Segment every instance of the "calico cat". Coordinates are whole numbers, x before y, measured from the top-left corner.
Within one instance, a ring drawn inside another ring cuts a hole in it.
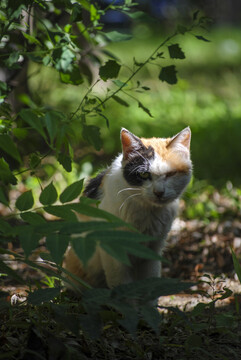
[[[176,135],[170,138],[139,138],[126,129],[122,128],[121,133],[122,153],[112,162],[111,166],[89,181],[84,191],[85,196],[100,200],[99,208],[109,212],[121,218],[126,222],[131,224],[142,233],[158,237],[160,241],[154,241],[146,245],[160,254],[164,246],[169,231],[178,209],[178,201],[190,180],[192,171],[192,163],[190,159],[190,146],[191,132],[189,126]],[[130,257],[131,266],[126,266],[109,255],[102,248],[97,248],[86,269],[83,269],[82,264],[70,247],[66,255],[64,267],[93,286],[98,287],[106,286],[111,287],[121,284],[152,277],[161,277],[161,261]]]

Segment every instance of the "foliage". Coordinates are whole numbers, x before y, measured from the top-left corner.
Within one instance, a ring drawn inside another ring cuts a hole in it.
[[[176,40],[176,36],[190,33],[198,40],[208,42],[205,37],[192,32],[200,26],[205,26],[207,20],[197,12],[193,15],[192,22],[188,27],[178,26],[174,33],[166,38],[141,62],[134,58],[129,74],[123,76],[125,66],[114,53],[106,50],[104,43],[127,40],[131,35],[117,31],[106,32],[100,18],[110,9],[121,11],[131,19],[136,15],[132,2],[127,0],[121,5],[110,4],[102,10],[97,3],[81,0],[75,3],[69,0],[61,1],[43,1],[25,0],[20,3],[10,0],[4,0],[1,5],[1,27],[0,31],[1,51],[0,63],[6,74],[6,81],[0,81],[1,98],[0,117],[0,201],[8,215],[0,221],[1,260],[0,264],[1,278],[7,276],[17,283],[27,286],[29,295],[23,304],[12,306],[19,299],[11,298],[12,304],[6,301],[7,293],[1,292],[0,309],[5,312],[4,317],[16,330],[17,336],[23,329],[22,342],[18,342],[15,351],[9,345],[16,335],[11,333],[4,344],[5,358],[30,356],[43,358],[47,355],[54,358],[81,358],[82,352],[77,355],[80,345],[78,338],[80,333],[84,342],[89,343],[110,328],[135,334],[140,327],[148,327],[158,334],[160,327],[160,314],[147,303],[159,296],[176,293],[190,287],[193,283],[183,283],[175,279],[150,279],[129,285],[122,285],[113,289],[94,289],[62,268],[63,257],[68,245],[72,245],[78,256],[85,266],[98,245],[121,262],[129,264],[129,253],[142,258],[164,260],[159,256],[145,247],[143,243],[156,240],[135,231],[120,231],[120,227],[131,228],[118,218],[97,208],[99,204],[80,196],[84,180],[79,177],[61,191],[52,178],[54,170],[45,161],[51,157],[63,167],[62,172],[70,173],[74,167],[74,147],[79,135],[75,134],[78,127],[82,138],[99,151],[102,146],[101,131],[103,127],[91,124],[93,118],[101,119],[108,129],[111,123],[107,114],[107,105],[112,102],[126,109],[132,101],[147,117],[152,117],[152,111],[139,99],[139,95],[151,89],[138,80],[133,88],[133,78],[148,65],[158,65],[158,79],[170,85],[177,84],[177,70],[175,60],[185,59],[185,53]],[[30,66],[51,68],[56,72],[61,83],[81,89],[82,98],[77,108],[71,113],[43,105],[40,100],[33,97],[28,87],[28,73]],[[190,324],[191,319],[197,320],[209,306],[212,312],[217,299],[212,299],[210,305],[200,306],[187,322],[184,314],[174,309],[168,309],[176,314],[174,324],[186,329],[184,350],[187,355],[200,348],[198,323]],[[46,275],[45,280],[33,285],[31,279],[26,279],[13,268],[14,263],[26,265]],[[72,302],[62,287],[63,282],[68,283],[80,293],[76,283],[87,289],[83,294],[81,301]],[[31,182],[30,178],[39,181],[38,192],[27,186],[12,202],[11,192],[21,180],[27,184]],[[78,222],[77,213],[87,215],[100,221]],[[99,84],[106,85],[105,95],[100,96],[93,91]],[[45,251],[41,251],[39,261],[34,258],[44,238]],[[21,244],[22,252],[11,251],[11,243]],[[213,325],[209,322],[202,328],[209,334]],[[145,356],[142,347],[132,351],[139,356]],[[162,63],[164,57],[168,57],[170,64]],[[164,324],[162,329],[163,333],[170,331]],[[167,345],[167,336],[163,335],[162,342]],[[219,298],[229,296],[230,292],[226,291]],[[92,71],[93,65],[98,74],[96,78]],[[232,325],[237,326],[236,318],[232,318]],[[43,178],[46,185],[40,184]],[[47,220],[50,215],[54,221]],[[9,332],[4,324],[4,331]],[[24,83],[24,89],[19,88]],[[44,170],[44,175],[38,175]],[[225,319],[219,318],[220,323]]]

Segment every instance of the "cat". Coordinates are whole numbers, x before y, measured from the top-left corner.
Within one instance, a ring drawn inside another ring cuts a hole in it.
[[[157,237],[159,240],[153,241],[146,245],[160,255],[174,219],[177,214],[179,199],[190,181],[192,173],[192,163],[190,157],[190,148],[191,132],[189,126],[171,138],[139,138],[123,127],[121,133],[122,153],[117,156],[110,166],[88,182],[84,191],[84,196],[95,199],[100,201],[99,208],[114,214],[133,226],[142,233]],[[101,287],[106,286],[110,288],[114,286],[148,278],[161,276],[161,263],[157,260],[149,260],[137,258],[130,256],[131,266],[124,265],[98,247],[85,270],[71,247],[67,253],[65,259],[64,267],[94,287]]]

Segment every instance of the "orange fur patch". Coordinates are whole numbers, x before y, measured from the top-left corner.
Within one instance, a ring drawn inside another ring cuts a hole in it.
[[[171,140],[171,138],[162,139],[153,137],[149,139],[141,138],[142,143],[147,147],[152,146],[155,152],[174,169],[179,172],[188,172],[190,169],[190,163],[184,160],[182,156],[179,153],[172,150],[167,147]]]

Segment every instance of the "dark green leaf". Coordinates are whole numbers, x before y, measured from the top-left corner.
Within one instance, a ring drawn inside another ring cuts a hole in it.
[[[144,106],[139,100],[138,102],[138,107],[139,107],[151,117],[153,117],[149,109]]]
[[[58,157],[58,160],[59,162],[67,172],[71,172],[72,170],[72,161],[70,156],[65,154],[66,153],[60,153]]]
[[[27,191],[20,195],[16,201],[16,204],[15,204],[18,210],[23,211],[24,211],[28,210],[32,208],[34,204],[34,201],[31,189],[30,191]]]
[[[46,246],[47,248],[50,252],[52,258],[56,264],[61,264],[63,259],[63,257],[67,248],[69,243],[70,237],[65,235],[55,233],[55,234],[48,235],[46,238]]]
[[[211,41],[207,39],[202,36],[196,35],[195,36],[196,38],[203,41],[208,42],[209,42]]]
[[[187,28],[186,27],[182,25],[178,25],[177,28],[178,33],[182,34],[182,35],[186,33],[187,32]]]
[[[41,289],[35,290],[35,291],[30,293],[28,297],[28,302],[33,305],[40,305],[41,303],[48,302],[51,300],[52,300],[60,294],[61,288],[45,288],[47,289]]]
[[[19,55],[20,57],[20,52],[18,51],[13,51],[9,56],[7,60],[5,61],[5,65],[10,69],[19,69],[20,67],[20,65],[18,63]]]
[[[46,205],[50,205],[56,202],[58,195],[56,190],[52,182],[41,192],[39,199],[41,203],[41,204]]]
[[[83,79],[82,75],[78,66],[73,66],[73,67],[70,72],[65,72],[67,73],[61,72],[60,73],[60,78],[63,83],[69,83],[67,84],[77,85],[82,84],[84,80]]]
[[[9,203],[5,194],[2,188],[0,188],[0,203],[5,204],[3,205],[8,206]]]
[[[84,139],[94,146],[96,150],[100,150],[102,146],[102,141],[100,135],[100,128],[96,126],[92,125],[87,125],[83,124],[82,135]]]
[[[124,303],[120,303],[116,304],[114,303],[113,305],[117,311],[121,312],[121,313],[123,316],[123,318],[119,320],[118,319],[118,323],[122,325],[129,333],[134,334],[135,334],[139,320],[139,316],[137,310],[133,307],[128,304]]]
[[[83,186],[84,179],[80,179],[82,180],[77,181],[70,185],[61,193],[60,197],[60,201],[63,203],[69,202],[73,200],[79,196],[82,190]]]
[[[10,136],[6,134],[2,134],[1,136],[0,134],[0,148],[10,155],[19,162],[21,162],[21,159],[18,151],[16,146]]]
[[[24,121],[26,122],[34,129],[38,132],[46,139],[46,137],[43,126],[42,119],[37,116],[33,110],[29,109],[22,109],[19,114]]]
[[[121,33],[117,31],[110,31],[112,32],[108,32],[104,34],[108,39],[109,40],[113,42],[117,42],[129,40],[133,37],[129,34],[127,34]]]
[[[25,256],[28,257],[32,252],[34,250],[37,248],[40,238],[40,235],[34,233],[34,229],[33,228],[29,228],[29,231],[25,232],[20,234],[20,243],[22,248],[23,248]]]
[[[30,165],[31,169],[35,169],[41,162],[41,160],[40,156],[36,155],[38,154],[32,153],[30,156]]]
[[[71,22],[75,22],[82,21],[82,8],[80,4],[76,3],[74,3],[72,9],[72,13],[70,19]]]
[[[196,21],[199,13],[200,11],[201,10],[196,10],[193,14],[193,21]]]
[[[179,44],[175,44],[168,46],[168,49],[170,57],[176,59],[185,59],[185,55],[181,48],[180,48]]]
[[[86,266],[89,260],[92,256],[94,253],[96,246],[96,240],[94,239],[90,239],[87,237],[81,237],[75,238],[74,236],[71,241],[72,246],[76,254],[83,263],[84,267]]]
[[[110,213],[98,208],[94,207],[83,202],[83,199],[85,198],[81,198],[80,201],[80,203],[76,203],[70,204],[70,207],[75,211],[81,214],[97,218],[106,219],[106,220],[115,222],[121,224],[125,224],[125,226],[128,226],[124,221]]]
[[[165,81],[170,84],[172,84],[172,85],[177,83],[176,69],[175,65],[169,65],[171,66],[163,67],[160,73],[159,78],[160,80]]]
[[[32,212],[24,212],[26,213],[22,213],[21,216],[22,219],[27,222],[31,225],[37,225],[41,224],[46,223],[45,219],[43,217],[36,213]]]
[[[118,76],[121,66],[114,60],[109,60],[109,61],[104,64],[106,65],[101,66],[99,70],[99,75],[101,78],[101,79],[105,81],[109,79],[115,78]]]
[[[126,101],[119,97],[115,95],[113,95],[112,98],[121,105],[127,107],[129,107],[129,105]]]
[[[45,123],[50,139],[51,144],[53,144],[54,139],[55,139],[59,129],[61,126],[61,122],[63,119],[63,114],[56,111],[47,111],[44,118]]]
[[[232,248],[231,249],[233,262],[235,271],[237,275],[240,282],[241,284],[241,265],[238,260]]]
[[[70,234],[68,235],[75,234],[80,234],[86,232],[95,231],[104,231],[119,227],[121,225],[118,223],[110,223],[103,221],[89,221],[85,222],[79,221],[74,222],[64,223],[60,229],[60,233],[63,234]]]
[[[76,216],[71,210],[68,206],[62,205],[58,205],[54,206],[48,206],[43,209],[48,213],[58,217],[64,219],[71,221],[75,221],[76,220]]]
[[[145,305],[140,308],[142,317],[153,330],[157,333],[158,333],[160,325],[161,318],[160,314],[157,310],[157,309],[152,307],[149,305]]]
[[[33,36],[29,34],[24,32],[25,31],[22,31],[22,35],[27,39],[30,44],[34,44],[42,46],[41,45],[41,44],[38,39],[37,39]]]
[[[0,158],[0,180],[4,181],[2,182],[6,184],[8,184],[9,183],[15,185],[17,184],[17,180],[15,176],[13,176],[12,172],[9,167],[8,163],[2,158]]]
[[[147,278],[149,279],[140,280],[133,282],[135,283],[120,285],[113,289],[113,295],[117,296],[119,299],[135,299],[143,303],[154,300],[161,296],[165,296],[169,295],[176,294],[189,288],[196,284],[188,282],[182,282],[178,279],[164,278]]]
[[[5,233],[6,233],[12,229],[12,228],[5,220],[1,219],[0,220],[0,232]]]

